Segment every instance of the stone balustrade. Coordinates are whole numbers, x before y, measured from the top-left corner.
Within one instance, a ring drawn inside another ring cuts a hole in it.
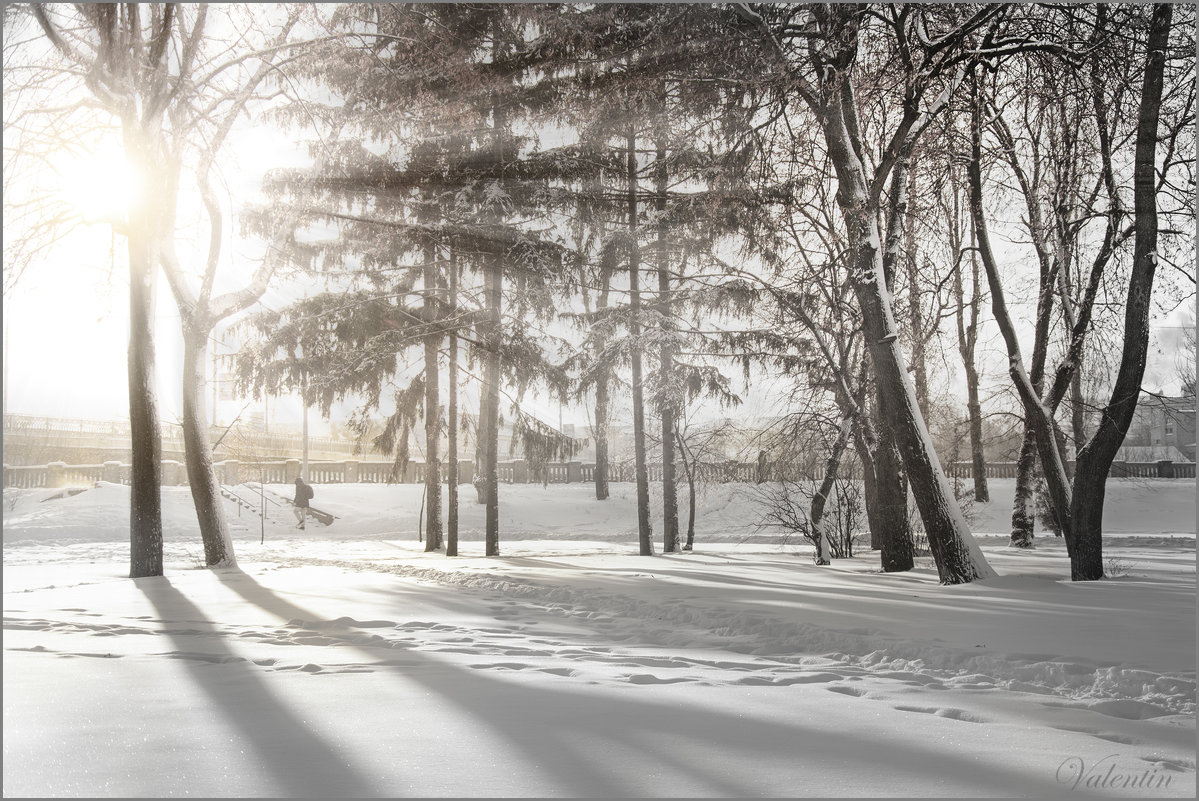
[[[116,461],[107,461],[101,464],[69,465],[59,461],[40,466],[3,466],[3,486],[26,489],[94,486],[98,482],[130,484],[132,466]],[[392,461],[309,461],[309,482],[315,484],[361,483],[423,483],[426,467],[423,462],[411,461],[397,474]],[[531,468],[525,459],[502,461],[497,466],[500,482],[511,484],[537,483],[550,484],[588,483],[594,480],[595,464],[576,461],[548,464],[542,469]],[[266,484],[292,484],[303,466],[298,458],[254,461],[227,460],[214,464],[218,479],[227,486],[256,481]],[[767,464],[760,476],[758,463],[728,461],[696,465],[698,480],[711,483],[752,482],[777,479],[798,480],[819,478],[815,476],[789,476],[775,464]],[[1152,462],[1115,462],[1111,471],[1111,478],[1156,479],[1195,479],[1196,464],[1187,462],[1156,461]],[[161,481],[164,486],[187,485],[187,466],[176,460],[162,460]],[[630,483],[636,479],[632,464],[622,463],[610,466],[609,481]],[[1015,478],[1015,463],[988,463],[987,478]],[[472,484],[475,474],[474,463],[469,460],[459,460],[459,484]],[[953,463],[948,470],[950,478],[968,479],[973,476],[970,463]],[[661,482],[662,465],[654,463],[647,466],[649,481]],[[679,481],[685,480],[685,473],[681,464],[676,468]],[[444,461],[440,471],[444,483],[447,474]],[[845,470],[845,477],[854,478],[853,470]]]

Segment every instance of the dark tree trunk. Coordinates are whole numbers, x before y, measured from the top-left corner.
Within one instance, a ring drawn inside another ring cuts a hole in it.
[[[485,382],[487,389],[483,411],[483,466],[485,509],[485,556],[499,556],[498,439],[498,427],[501,369],[500,350],[502,342],[502,256],[493,255],[486,271],[485,306],[488,318],[486,348]]]
[[[447,491],[446,556],[458,556],[458,519],[459,489],[458,414],[457,374],[458,366],[458,340],[456,324],[457,308],[458,266],[455,254],[451,253],[449,264],[448,293],[448,315],[456,319],[449,331],[447,391]]]
[[[143,201],[138,209],[131,213],[131,229],[128,236],[128,250],[130,270],[130,328],[128,352],[128,377],[132,457],[131,461],[130,578],[163,576],[163,535],[161,513],[161,442],[155,390],[155,351],[153,338],[155,269],[151,254],[148,221],[153,211],[145,207],[150,201]],[[132,155],[135,163],[148,163],[146,156],[147,145],[134,141],[134,135],[126,133],[126,151]]]
[[[627,137],[628,223],[629,236],[630,320],[630,347],[636,487],[640,555],[653,555],[645,434],[642,363],[641,323],[640,318],[641,308],[639,278],[640,267],[639,248],[636,238],[638,226],[637,221],[637,187],[636,136],[631,130]]]
[[[902,572],[910,570],[914,567],[915,548],[908,510],[909,485],[900,452],[890,431],[890,425],[883,419],[878,426],[878,442],[873,457],[875,476],[874,492],[880,549],[880,561],[883,572]]]
[[[489,257],[485,269],[484,306],[486,317],[484,396],[481,412],[483,432],[482,448],[484,457],[482,491],[485,503],[485,556],[499,556],[499,535],[498,450],[500,386],[501,379],[502,315],[504,256],[503,244],[497,243]],[[492,98],[493,134],[492,148],[495,165],[502,165],[506,162],[502,138],[508,129],[506,110],[494,94]],[[492,58],[502,57],[504,48],[500,14],[493,15],[494,26],[492,44]],[[489,212],[490,222],[500,223],[504,214],[497,209]]]
[[[205,552],[205,564],[209,567],[232,567],[237,565],[221,499],[220,484],[215,473],[206,419],[205,396],[205,367],[208,335],[210,331],[206,328],[187,330],[184,335],[183,390],[183,417],[182,424],[188,480]]]
[[[425,457],[425,493],[427,500],[426,551],[437,551],[443,547],[443,535],[441,489],[439,362],[440,332],[435,331],[439,317],[437,295],[438,288],[436,250],[431,246],[426,248],[423,275],[424,293],[422,315],[427,334],[423,337],[425,382],[424,413],[426,450]]]
[[[1152,289],[1157,263],[1156,144],[1164,76],[1164,65],[1173,10],[1171,3],[1155,4],[1146,49],[1146,65],[1138,115],[1134,168],[1134,255],[1125,311],[1125,327],[1121,361],[1112,393],[1095,433],[1078,455],[1071,508],[1072,526],[1066,533],[1073,580],[1094,580],[1103,578],[1102,520],[1106,481],[1114,458],[1125,437],[1135,411],[1147,360]]]
[[[596,500],[606,500],[609,496],[609,444],[608,437],[609,415],[609,392],[610,374],[609,367],[606,362],[599,365],[596,381],[595,412],[595,442],[596,452],[594,474]],[[610,271],[602,268],[600,277],[601,285],[597,308],[604,309],[608,307],[611,277]],[[607,342],[601,338],[597,343],[597,353],[602,354]]]
[[[969,424],[970,447],[975,501],[979,503],[988,503],[990,499],[987,477],[987,468],[984,449],[981,405],[979,397],[979,380],[977,371],[972,365],[966,369],[968,403],[967,404]]]
[[[1037,453],[1035,432],[1026,425],[1018,458],[1011,523],[1010,546],[1020,548],[1032,548],[1034,544],[1035,513],[1036,457]]]
[[[834,130],[828,136],[832,161],[838,166],[839,192],[846,223],[854,245],[854,290],[862,311],[864,332],[868,343],[880,396],[887,399],[882,411],[894,434],[943,584],[964,583],[995,575],[971,534],[931,444],[931,439],[908,376],[884,279],[877,214],[866,201],[866,179],[854,165],[857,161],[848,142],[838,142]],[[907,191],[895,179],[891,191]],[[894,167],[898,178],[903,166]]]
[[[662,458],[663,516],[664,553],[674,552],[679,546],[678,508],[676,490],[675,438],[674,434],[676,413],[674,390],[674,356],[670,340],[671,290],[669,270],[666,226],[663,220],[666,209],[667,175],[665,145],[659,140],[656,155],[656,169],[655,206],[659,220],[657,234],[658,309],[662,320],[662,344],[660,348],[660,403]]]

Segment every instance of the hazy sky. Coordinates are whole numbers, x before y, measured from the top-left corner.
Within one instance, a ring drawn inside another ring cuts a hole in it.
[[[94,225],[62,239],[51,256],[31,267],[14,291],[3,297],[5,398],[7,412],[47,416],[116,419],[128,417],[126,354],[128,323],[127,275],[123,237],[113,237],[105,226]],[[295,145],[265,125],[243,125],[222,171],[224,196],[231,202],[257,197],[260,178],[267,167],[296,163],[301,156]],[[118,201],[127,189],[122,185],[119,152],[97,143],[95,154],[76,154],[62,172],[73,179],[63,186],[71,201],[86,209]],[[181,340],[174,300],[162,279],[158,289],[157,342],[160,415],[167,422],[181,415]],[[1177,371],[1173,347],[1180,335],[1176,327],[1157,328],[1145,387],[1175,391]],[[241,281],[256,265],[253,243],[236,239],[224,248],[222,274]],[[992,325],[983,331],[984,381],[1005,382],[1006,363]],[[776,387],[766,379],[758,381],[741,413],[748,416],[769,415]],[[300,406],[297,397],[272,403],[272,413],[279,422],[300,420]],[[217,416],[225,423],[242,409],[245,401],[222,403]],[[585,409],[566,409],[563,421],[586,425]],[[557,403],[542,404],[538,412],[547,422],[557,423]],[[952,344],[946,357],[949,368],[959,373]],[[1009,302],[1019,314],[1021,297],[1009,289]],[[198,258],[199,248],[189,253],[186,246],[179,248],[183,258]],[[945,320],[944,333],[952,335],[952,320]],[[1158,323],[1181,323],[1179,314]],[[195,233],[208,236],[202,225]],[[1194,310],[1193,299],[1184,308]],[[959,379],[949,377],[950,387]]]

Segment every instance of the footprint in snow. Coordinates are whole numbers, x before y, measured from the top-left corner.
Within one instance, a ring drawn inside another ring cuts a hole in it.
[[[984,723],[988,722],[987,720],[964,710],[954,708],[940,707],[920,707],[899,705],[892,708],[901,711],[906,711],[927,714],[932,714],[936,716],[965,722],[978,723]]]
[[[684,677],[670,678],[664,678],[648,674],[631,674],[624,678],[631,683],[640,685],[661,684],[671,684],[692,681],[692,679]]]

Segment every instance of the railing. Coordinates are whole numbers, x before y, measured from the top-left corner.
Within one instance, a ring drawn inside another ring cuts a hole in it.
[[[22,489],[35,489],[47,486],[48,473],[46,466],[34,466],[30,467],[20,466],[4,466],[4,487],[12,487]]]
[[[89,461],[128,460],[132,444],[128,420],[87,420],[6,414],[3,422],[6,456],[19,464],[29,464],[31,460],[64,460]],[[246,458],[250,453],[273,459],[295,458],[303,453],[305,441],[301,435],[254,431],[239,425],[229,429],[216,425],[209,431],[218,458]],[[356,444],[350,440],[332,437],[310,436],[306,440],[310,459],[353,459]],[[164,421],[160,428],[160,440],[164,458],[183,458],[184,440],[181,426]]]
[[[1196,465],[1192,462],[1175,462],[1166,460],[1147,462],[1113,461],[1109,474],[1109,478],[1142,478],[1151,479],[1196,478]],[[1017,478],[1017,462],[987,462],[985,468],[985,474],[988,479]],[[947,472],[950,478],[973,479],[973,465],[967,462],[957,462],[949,465]],[[1072,474],[1075,464],[1074,460],[1068,460],[1067,468]]]
[[[131,466],[110,460],[102,464],[68,465],[58,461],[42,466],[3,466],[3,486],[25,489],[93,486],[99,481],[130,484]],[[424,483],[424,462],[409,462],[398,481],[393,481],[393,461],[309,461],[308,481],[315,484],[360,483]],[[499,481],[509,484],[541,483],[560,484],[593,482],[596,465],[582,462],[550,463],[542,469],[531,468],[525,460],[510,460],[497,464]],[[299,459],[248,461],[225,460],[214,465],[219,481],[227,486],[250,481],[272,484],[291,484],[302,471]],[[819,476],[790,476],[779,465],[729,461],[720,463],[702,463],[694,466],[697,480],[710,483],[724,483],[811,479]],[[1114,462],[1109,475],[1113,478],[1158,479],[1193,479],[1197,476],[1195,463],[1158,462]],[[182,463],[165,459],[160,466],[162,484],[168,486],[186,485],[188,472]],[[623,462],[610,465],[609,480],[615,483],[635,481],[635,470],[633,464]],[[988,463],[987,478],[1012,478],[1016,474],[1015,463]],[[953,463],[948,466],[949,478],[970,479],[974,471],[969,463]],[[459,481],[463,484],[473,483],[474,463],[464,460],[459,463]],[[662,467],[659,462],[646,465],[650,481],[661,482]],[[859,478],[853,465],[847,465],[840,474],[845,478]],[[684,480],[685,472],[681,464],[675,466],[678,480]],[[447,473],[443,464],[441,472],[443,482]]]

